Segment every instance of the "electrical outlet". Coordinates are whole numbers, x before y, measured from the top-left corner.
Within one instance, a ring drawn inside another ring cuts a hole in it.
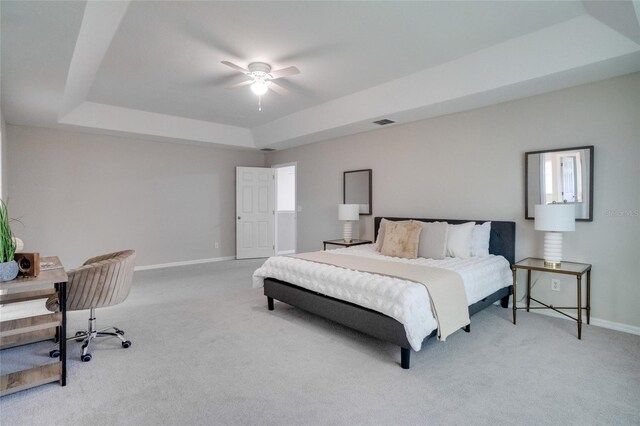
[[[552,279],[551,282],[551,289],[554,291],[560,291],[560,280],[558,279]]]
[[[218,249],[219,247],[219,243],[217,242],[215,242],[215,248]]]

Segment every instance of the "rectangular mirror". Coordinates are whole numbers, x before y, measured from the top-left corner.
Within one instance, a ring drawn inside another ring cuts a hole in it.
[[[577,221],[593,221],[593,180],[594,146],[589,146],[530,152],[525,153],[525,219],[534,219],[534,208],[536,204],[565,203],[575,204]]]
[[[372,169],[364,169],[360,170],[348,171],[344,172],[343,191],[343,202],[346,204],[360,204],[360,215],[370,215],[372,211]]]

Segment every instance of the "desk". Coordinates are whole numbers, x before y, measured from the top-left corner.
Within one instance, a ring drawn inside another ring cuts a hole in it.
[[[0,322],[0,349],[31,343],[57,337],[60,355],[58,361],[3,375],[0,378],[0,396],[2,396],[43,384],[58,381],[62,386],[66,386],[66,286],[68,278],[64,268],[60,268],[41,271],[38,277],[19,277],[14,280],[0,283],[0,304],[9,304],[42,299],[43,307],[47,298],[57,294],[60,301],[61,311],[53,313],[9,320]],[[58,257],[43,257],[41,262],[51,262],[61,266]]]
[[[577,322],[578,332],[578,339],[581,339],[582,319],[582,310],[586,310],[587,320],[587,324],[590,324],[590,278],[592,265],[580,263],[562,261],[560,266],[555,268],[544,266],[544,259],[532,258],[527,258],[516,263],[512,266],[513,276],[513,323],[516,324],[516,311],[519,309],[526,309],[528,313],[532,309],[551,309]],[[556,307],[544,303],[531,297],[531,271],[537,271],[560,274],[571,275],[576,276],[577,298],[577,307]],[[517,269],[522,269],[527,271],[527,292],[526,307],[516,307],[516,275]],[[582,307],[582,276],[586,273],[586,307]],[[577,319],[563,312],[559,309],[572,310],[577,310]],[[543,306],[531,306],[531,299]]]
[[[347,247],[373,243],[369,240],[352,239],[350,242],[347,242],[343,239],[338,239],[336,240],[327,240],[323,241],[324,246],[324,250],[326,250],[327,244],[342,246]]]

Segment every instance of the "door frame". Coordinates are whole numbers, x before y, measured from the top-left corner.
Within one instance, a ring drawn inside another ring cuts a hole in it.
[[[295,199],[294,208],[294,227],[293,231],[294,235],[294,246],[293,253],[297,253],[298,243],[298,213],[298,170],[297,161],[271,165],[271,168],[275,169],[293,166],[295,167],[294,194]],[[274,219],[274,234],[275,254],[278,255],[278,222],[277,218],[278,212],[277,206],[278,192],[278,174],[276,170],[275,175],[276,179],[274,191],[275,204],[274,208],[275,212]]]

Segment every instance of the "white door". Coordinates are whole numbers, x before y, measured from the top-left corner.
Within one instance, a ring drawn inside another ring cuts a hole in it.
[[[274,242],[274,194],[275,170],[270,168],[246,167],[236,167],[236,259],[269,257],[275,255]]]

